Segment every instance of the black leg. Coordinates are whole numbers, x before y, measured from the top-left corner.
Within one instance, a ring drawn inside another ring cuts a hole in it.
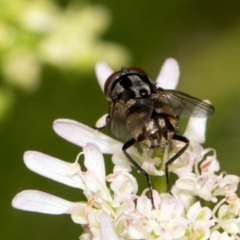
[[[122,150],[125,155],[135,168],[142,174],[146,177],[148,185],[150,197],[152,205],[152,208],[155,209],[154,200],[153,201],[152,185],[151,180],[147,172],[142,169],[133,159],[127,152],[126,150],[133,145],[136,141],[135,139],[132,139],[128,141],[123,145]]]
[[[167,187],[167,191],[171,194],[169,182],[169,173],[168,169],[170,164],[171,164],[184,153],[187,148],[189,144],[189,140],[183,136],[175,134],[174,135],[172,139],[175,140],[180,141],[185,143],[185,146],[181,149],[171,158],[166,162],[165,167],[166,183]]]

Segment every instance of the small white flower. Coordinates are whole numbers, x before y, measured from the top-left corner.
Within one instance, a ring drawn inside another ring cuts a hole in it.
[[[120,63],[125,64],[130,62],[130,54],[125,48],[117,44],[102,41],[98,36],[106,30],[110,22],[110,14],[106,7],[98,5],[81,5],[80,7],[76,5],[69,7],[64,11],[59,10],[60,13],[56,15],[55,19],[50,22],[51,25],[54,21],[54,26],[42,40],[39,45],[39,52],[42,59],[46,62],[58,67],[66,69],[77,69],[81,68],[83,70],[88,69],[93,66],[96,61],[107,59],[111,59],[111,64],[115,66]]]
[[[122,143],[109,137],[102,133],[83,124],[72,120],[60,119],[54,121],[53,127],[56,133],[67,140],[83,148],[83,152],[78,155],[75,162],[71,164],[62,160],[34,151],[27,151],[24,155],[24,162],[29,169],[41,175],[75,188],[82,190],[86,198],[86,202],[71,202],[52,195],[34,190],[26,190],[16,195],[12,202],[13,207],[27,211],[32,211],[51,214],[70,214],[74,223],[81,224],[83,231],[79,239],[111,239],[115,240],[132,239],[186,240],[199,239],[239,239],[240,213],[240,199],[235,195],[239,181],[239,177],[222,172],[218,173],[220,168],[215,149],[209,148],[205,149],[199,144],[205,141],[205,132],[206,118],[191,118],[185,134],[191,140],[188,148],[170,167],[170,171],[174,172],[178,178],[171,190],[173,196],[167,193],[160,193],[156,191],[161,188],[160,183],[156,184],[156,188],[153,192],[155,208],[153,210],[151,201],[147,196],[149,190],[145,189],[142,193],[138,194],[138,183],[131,173],[131,165],[122,152]],[[164,163],[182,147],[182,143],[175,143],[170,151],[166,150],[162,157],[156,156],[152,157],[151,152],[139,152],[134,146],[127,150],[146,172],[154,176],[154,180],[159,180],[164,172]],[[157,84],[164,88],[175,88],[179,77],[179,70],[177,62],[173,59],[168,59],[164,64],[158,77]],[[107,78],[113,71],[104,63],[98,63],[96,67],[97,76],[102,89]],[[114,165],[113,172],[106,176],[103,153],[111,154]],[[211,201],[213,207],[200,206],[200,201],[203,205],[205,201]],[[103,116],[95,125],[100,126],[105,125]],[[84,154],[84,163],[80,162],[78,157]]]
[[[60,12],[57,6],[52,4],[51,1],[47,2],[48,1],[40,1],[42,2],[34,1],[30,2],[32,3],[26,4],[26,6],[20,12],[19,20],[23,26],[24,27],[29,30],[32,31],[36,32],[41,33],[47,32],[52,30],[57,21],[58,14],[60,14]]]
[[[238,233],[239,235],[240,229],[240,200],[235,193],[230,193],[232,194],[227,194],[225,198],[224,198],[217,204],[213,210],[213,216],[218,224],[214,227],[217,229],[217,227],[222,229],[231,236],[235,236],[236,239],[240,239],[236,237]],[[216,212],[218,212],[217,215],[219,216],[216,216]],[[228,204],[223,204],[225,202]]]
[[[108,60],[111,65],[116,67],[119,65],[128,65],[131,60],[131,55],[127,48],[116,43],[112,42],[108,42],[102,39],[102,34],[107,31],[111,21],[110,11],[102,5],[85,2],[70,4],[66,7],[62,8],[54,1],[50,0],[21,0],[17,1],[7,1],[1,2],[1,10],[4,14],[0,14],[0,45],[1,53],[0,57],[1,65],[1,75],[6,83],[19,87],[26,91],[34,91],[40,84],[42,67],[46,64],[50,64],[58,68],[62,71],[67,71],[71,70],[83,73],[91,70],[96,62],[100,60]]]
[[[217,231],[214,231],[211,235],[210,240],[235,240],[235,239],[234,237],[230,237],[226,232],[221,233]]]
[[[214,220],[211,220],[211,209],[210,209],[206,207],[201,207],[199,202],[197,202],[191,206],[188,211],[186,216],[189,220],[188,231],[187,229],[189,239],[209,239],[210,233],[210,229],[214,224]]]
[[[11,49],[3,60],[2,67],[3,75],[5,76],[5,80],[6,80],[13,85],[15,85],[27,91],[31,91],[35,90],[38,86],[40,82],[40,80],[39,75],[42,67],[40,62],[37,56],[37,54],[33,53],[32,50],[27,47],[24,47],[20,46]]]

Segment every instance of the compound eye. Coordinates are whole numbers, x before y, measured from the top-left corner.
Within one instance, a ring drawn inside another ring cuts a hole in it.
[[[139,74],[146,76],[149,76],[147,74],[143,69],[135,67],[131,67],[133,68],[128,68],[129,72]]]
[[[108,94],[108,89],[112,82],[114,82],[119,76],[120,74],[121,76],[122,71],[119,71],[112,73],[107,79],[104,86],[104,92],[107,97]]]

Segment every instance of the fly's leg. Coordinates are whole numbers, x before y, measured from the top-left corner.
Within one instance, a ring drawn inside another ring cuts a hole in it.
[[[133,145],[136,141],[135,139],[132,139],[128,141],[123,145],[122,150],[125,155],[132,164],[140,173],[144,175],[147,180],[147,184],[148,184],[149,191],[152,207],[154,210],[155,208],[154,201],[153,199],[153,195],[152,190],[153,192],[152,185],[150,177],[147,172],[140,167],[127,152],[126,150]]]
[[[185,137],[180,135],[174,134],[172,139],[175,140],[182,142],[186,143],[185,144],[185,146],[181,149],[171,158],[166,162],[165,167],[166,183],[167,187],[167,191],[171,194],[169,182],[169,165],[170,165],[178,158],[184,153],[187,148],[189,144],[189,140]]]

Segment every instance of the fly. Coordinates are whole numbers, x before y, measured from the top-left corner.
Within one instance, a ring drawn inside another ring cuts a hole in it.
[[[116,137],[125,141],[122,148],[123,152],[130,162],[134,166],[144,175],[147,180],[152,206],[154,208],[151,179],[148,174],[130,155],[126,150],[137,142],[145,149],[159,149],[164,150],[166,146],[171,144],[172,141],[179,141],[185,144],[177,153],[166,162],[165,166],[165,170],[167,191],[170,193],[169,178],[169,165],[182,155],[189,145],[189,140],[185,137],[177,133],[177,124],[180,116],[184,116],[205,117],[213,114],[214,110],[213,106],[207,103],[180,91],[164,89],[158,86],[150,79],[145,71],[139,68],[123,68],[119,71],[115,72],[109,76],[104,85],[104,91],[109,103],[109,110],[106,119],[106,126],[110,128],[111,133]]]

